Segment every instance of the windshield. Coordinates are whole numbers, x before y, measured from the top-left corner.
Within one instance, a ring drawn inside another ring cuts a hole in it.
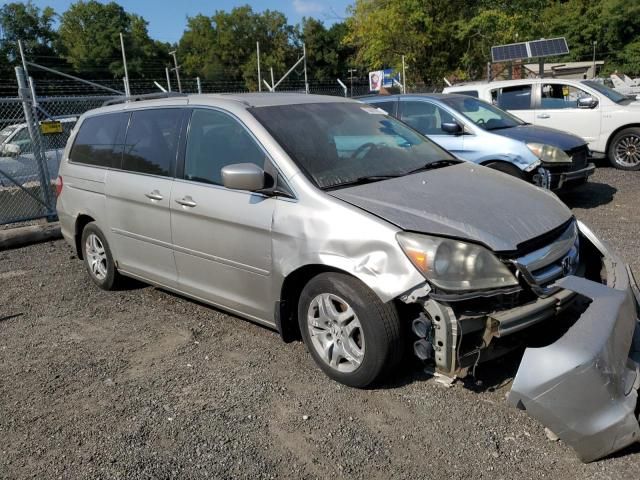
[[[493,130],[509,128],[525,124],[520,119],[490,104],[472,97],[453,96],[449,98],[444,97],[442,101],[449,106],[470,120],[479,127],[485,130]]]
[[[620,93],[606,86],[596,82],[588,80],[583,80],[582,83],[604,95],[611,100],[616,103],[621,103],[630,100],[627,96]]]
[[[4,143],[8,138],[12,135],[16,128],[14,127],[6,127],[6,128],[0,131],[0,144]]]
[[[420,169],[430,163],[442,160],[456,160],[451,155],[424,137],[376,107],[357,103],[312,103],[252,108],[251,112],[287,152],[296,163],[318,187],[325,189],[355,183],[364,178],[368,179],[401,176]]]

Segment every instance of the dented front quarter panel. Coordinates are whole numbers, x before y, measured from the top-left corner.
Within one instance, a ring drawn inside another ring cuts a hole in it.
[[[584,225],[580,225],[581,232],[602,252],[608,285],[604,285],[573,276],[562,279],[557,285],[591,299],[591,303],[575,324],[556,342],[543,348],[530,348],[526,350],[509,394],[509,403],[523,409],[551,430],[561,439],[575,450],[580,459],[586,462],[593,461],[640,440],[640,429],[635,412],[638,398],[640,350],[640,328],[638,324],[638,306],[637,289],[629,268],[611,253]]]
[[[410,262],[399,246],[395,236],[400,230],[393,225],[344,202],[311,188],[304,188],[304,197],[297,201],[280,201],[274,213],[272,230],[273,246],[274,272],[279,281],[274,282],[274,298],[279,298],[283,279],[299,268],[312,265],[333,268],[353,275],[371,288],[383,302],[389,301],[425,282],[424,278]],[[290,179],[291,183],[306,182],[303,178]]]

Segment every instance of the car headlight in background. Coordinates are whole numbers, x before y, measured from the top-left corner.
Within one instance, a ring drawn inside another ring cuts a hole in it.
[[[539,143],[526,143],[527,146],[531,152],[543,162],[550,163],[571,163],[573,159],[561,149],[553,146]]]
[[[396,237],[402,249],[413,264],[432,284],[445,290],[474,290],[491,289],[518,285],[518,281],[505,265],[498,260],[490,251],[481,246],[449,239],[405,232],[399,232]]]

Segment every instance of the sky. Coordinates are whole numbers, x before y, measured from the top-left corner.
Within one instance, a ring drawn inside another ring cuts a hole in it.
[[[345,17],[345,9],[353,0],[212,0],[208,1],[186,0],[117,0],[116,2],[124,7],[127,11],[141,15],[149,22],[148,30],[151,37],[158,40],[169,42],[177,42],[185,29],[187,16],[193,16],[199,13],[210,15],[216,10],[229,10],[235,7],[248,4],[256,11],[262,11],[268,9],[282,11],[287,17],[290,24],[297,24],[304,16],[317,18],[329,25]],[[71,0],[32,0],[32,3],[41,8],[51,6],[59,14],[64,12],[75,1]],[[109,3],[104,0],[98,0],[102,3]],[[0,0],[0,4],[5,3],[4,0]]]

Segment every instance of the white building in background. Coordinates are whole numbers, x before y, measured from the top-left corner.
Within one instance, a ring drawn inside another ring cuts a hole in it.
[[[574,62],[548,63],[544,63],[544,76],[552,78],[583,79],[589,79],[594,78],[604,65],[604,60],[598,60],[595,62],[596,68],[596,75],[593,74],[593,61]],[[527,64],[523,65],[524,68],[523,77],[539,77],[539,65],[537,64]]]

